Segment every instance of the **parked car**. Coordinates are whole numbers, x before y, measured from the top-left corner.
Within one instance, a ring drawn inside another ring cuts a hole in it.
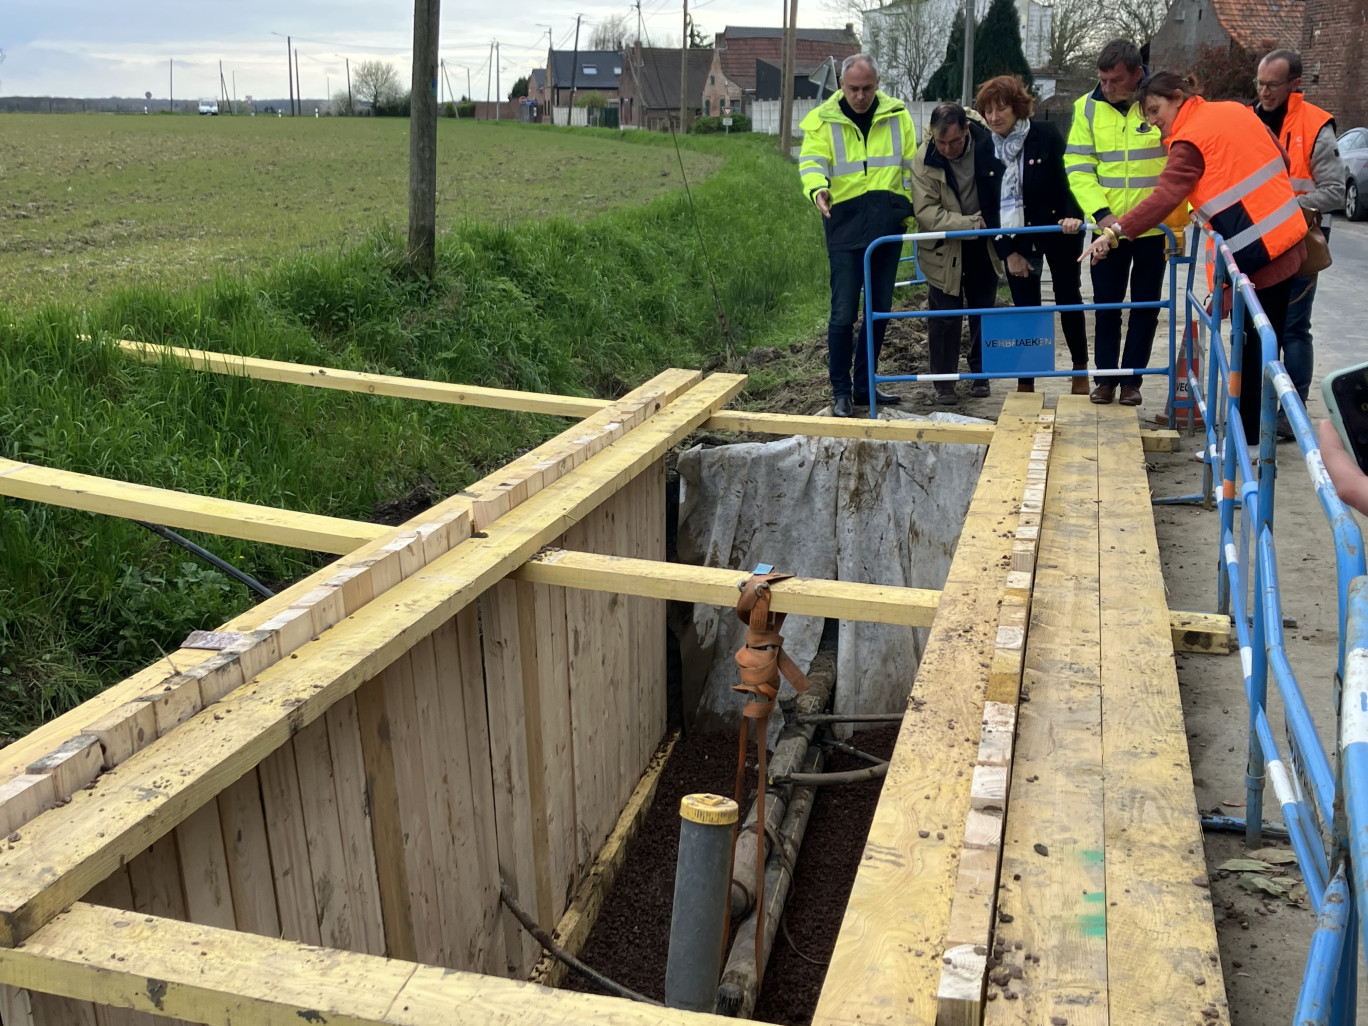
[[[1345,200],[1345,214],[1351,220],[1368,220],[1368,128],[1360,127],[1346,131],[1338,139],[1338,151],[1347,168]]]

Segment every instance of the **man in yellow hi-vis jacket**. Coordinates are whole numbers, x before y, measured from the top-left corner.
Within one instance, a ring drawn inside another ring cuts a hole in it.
[[[916,147],[914,124],[903,103],[878,90],[879,77],[876,63],[866,54],[846,58],[841,68],[840,91],[811,111],[800,124],[804,134],[799,171],[804,192],[822,214],[829,259],[832,299],[828,329],[829,371],[836,417],[852,417],[854,403],[869,403],[866,347],[855,343],[854,333],[863,281],[863,257],[868,244],[882,235],[901,234],[913,208],[908,168]],[[901,246],[892,243],[878,248],[871,257],[871,299],[875,312],[890,311]],[[888,321],[875,322],[874,333],[876,363]],[[879,390],[876,397],[880,404],[900,402],[899,397]]]
[[[1133,96],[1145,73],[1138,46],[1127,40],[1117,38],[1105,45],[1098,57],[1099,82],[1096,88],[1076,101],[1064,159],[1071,190],[1086,219],[1106,228],[1140,204],[1153,190],[1168,158],[1158,130],[1149,124]],[[1132,302],[1159,301],[1162,292],[1166,238],[1157,228],[1136,239],[1123,241],[1109,259],[1092,266],[1093,302],[1118,303],[1125,301],[1128,277]],[[1158,320],[1158,309],[1130,310],[1124,352],[1121,346],[1121,310],[1095,312],[1094,365],[1099,369],[1147,367]],[[1119,385],[1123,404],[1140,405],[1140,376],[1099,377],[1090,398],[1095,403],[1112,403]]]

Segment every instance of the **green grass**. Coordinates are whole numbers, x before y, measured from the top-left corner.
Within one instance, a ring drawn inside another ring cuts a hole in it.
[[[177,288],[205,282],[221,271],[240,273],[267,268],[285,252],[359,238],[382,223],[406,223],[408,120],[399,118],[151,117],[124,115],[14,115],[0,119],[0,284],[0,296],[12,304],[91,301],[122,285],[155,283]],[[617,208],[640,206],[680,186],[680,171],[672,150],[610,145],[588,133],[558,132],[537,127],[442,119],[438,123],[438,222],[446,231],[467,220],[500,223],[556,217],[582,221]],[[684,161],[690,181],[702,181],[720,165],[717,155],[689,150]]]
[[[404,269],[402,236],[391,227],[283,256],[269,268],[244,275],[220,271],[208,285],[178,291],[158,283],[125,288],[89,305],[0,306],[0,455],[39,464],[228,498],[363,520],[378,502],[405,495],[426,479],[446,495],[565,426],[561,420],[243,381],[135,362],[106,342],[121,337],[458,382],[608,396],[619,395],[665,366],[732,366],[748,348],[807,339],[827,315],[826,260],[817,217],[798,190],[794,165],[776,157],[766,139],[712,137],[685,141],[687,158],[719,170],[694,188],[699,230],[681,189],[595,218],[453,223],[439,241],[436,281],[417,282]],[[174,648],[188,630],[215,626],[253,601],[247,591],[129,522],[0,498],[0,733],[17,734]],[[625,165],[654,166],[675,154],[669,139],[642,133],[540,132],[504,127],[494,138],[572,138],[574,146],[609,149]],[[318,566],[323,556],[199,535],[195,539],[267,582],[291,581]],[[722,335],[697,231],[706,243],[732,343]]]

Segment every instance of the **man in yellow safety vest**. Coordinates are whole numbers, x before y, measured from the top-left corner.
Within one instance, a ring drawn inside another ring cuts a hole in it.
[[[1128,40],[1116,39],[1103,46],[1098,58],[1099,85],[1076,101],[1064,159],[1071,190],[1086,218],[1105,229],[1143,202],[1151,193],[1165,165],[1167,154],[1159,133],[1146,119],[1133,95],[1146,73],[1138,46]],[[1128,278],[1132,302],[1158,301],[1162,296],[1166,239],[1158,227],[1133,240],[1124,240],[1108,259],[1091,266],[1094,303],[1125,302]],[[1130,310],[1123,352],[1121,344],[1121,310],[1095,312],[1094,365],[1099,369],[1147,367],[1158,320],[1158,309]],[[1099,376],[1090,400],[1102,404],[1113,402],[1118,385],[1122,390],[1122,403],[1140,405],[1140,376]]]
[[[1330,231],[1330,212],[1344,205],[1346,173],[1337,148],[1335,120],[1330,113],[1305,101],[1301,91],[1302,56],[1293,50],[1279,49],[1268,53],[1259,63],[1255,84],[1259,95],[1253,111],[1278,138],[1289,155],[1292,187],[1303,210],[1319,212],[1321,228],[1328,239]],[[1282,338],[1283,358],[1287,372],[1304,403],[1307,399],[1312,379],[1314,360],[1311,327],[1311,311],[1316,289],[1315,275],[1299,275],[1292,278],[1291,297]],[[1294,436],[1285,414],[1279,414],[1278,435],[1289,439]]]
[[[830,265],[831,310],[828,328],[828,364],[836,417],[852,417],[854,403],[869,403],[868,363],[865,344],[855,342],[854,331],[864,279],[863,263],[866,247],[880,236],[901,234],[913,208],[908,169],[916,148],[914,124],[903,102],[880,91],[877,65],[867,54],[848,57],[841,67],[840,90],[814,109],[800,122],[804,135],[798,170],[804,192],[822,216]],[[871,256],[871,302],[875,312],[890,311],[902,246],[890,243],[876,249]],[[874,323],[874,359],[876,364],[888,321]],[[876,390],[878,404],[900,403],[900,396]]]

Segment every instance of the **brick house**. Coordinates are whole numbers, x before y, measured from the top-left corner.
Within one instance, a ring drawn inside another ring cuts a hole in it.
[[[729,105],[739,113],[749,114],[756,87],[756,61],[761,60],[776,65],[782,64],[783,29],[779,28],[729,27],[716,34],[713,56],[702,98],[704,109],[714,113]],[[815,68],[830,55],[838,62],[860,51],[860,40],[850,23],[842,29],[815,29],[797,28],[796,67]]]
[[[1303,59],[1303,88],[1307,99],[1334,114],[1340,133],[1352,127],[1368,125],[1368,79],[1365,54],[1368,49],[1368,0],[1305,0],[1305,19],[1301,44]]]
[[[643,48],[639,41],[624,54],[619,103],[619,124],[625,126],[633,126],[654,130],[668,130],[671,123],[678,129],[680,104],[680,73],[682,54],[687,53],[687,86],[691,116],[717,114],[716,109],[707,108],[703,102],[704,84],[714,58],[710,49],[692,49]]]
[[[576,97],[590,91],[602,93],[612,106],[617,105],[623,68],[623,54],[617,51],[592,51],[552,50],[548,52],[546,98],[548,107],[570,107],[572,91]]]
[[[1191,69],[1202,46],[1209,45],[1224,49],[1237,45],[1248,50],[1260,52],[1274,48],[1300,49],[1303,37],[1304,0],[1174,0],[1167,13],[1164,23],[1149,43],[1149,63],[1152,69],[1185,73]],[[1250,79],[1254,77],[1257,68],[1250,66]]]

